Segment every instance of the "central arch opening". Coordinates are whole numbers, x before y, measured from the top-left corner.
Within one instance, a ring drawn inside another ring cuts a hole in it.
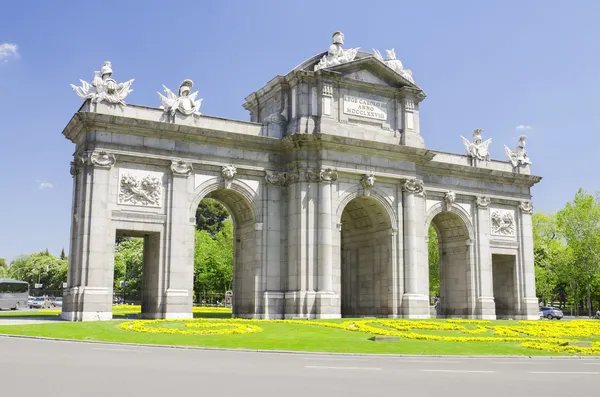
[[[196,214],[196,240],[194,258],[194,289],[196,300],[217,301],[224,306],[231,295],[232,317],[254,317],[260,308],[256,307],[255,286],[256,263],[255,254],[256,241],[255,230],[255,217],[250,201],[242,194],[231,189],[218,189],[205,195],[199,204]],[[206,295],[202,290],[211,292]]]
[[[391,220],[384,206],[376,199],[372,197],[365,196],[355,198],[348,203],[343,211],[341,219],[341,311],[343,317],[376,316],[388,316],[393,310],[391,306],[392,298],[392,225]]]
[[[470,301],[471,295],[471,285],[470,280],[471,276],[469,234],[466,224],[456,213],[445,211],[434,216],[429,227],[429,250],[430,296],[436,297],[435,310],[438,317],[467,317],[473,314]]]

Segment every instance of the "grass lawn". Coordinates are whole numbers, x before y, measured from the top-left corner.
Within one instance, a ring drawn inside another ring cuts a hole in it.
[[[77,323],[73,322],[59,322],[19,325],[2,325],[2,317],[42,317],[57,318],[59,311],[22,312],[0,311],[0,334],[47,337],[63,339],[130,343],[190,346],[199,347],[320,352],[433,355],[519,355],[524,356],[565,355],[569,353],[558,351],[551,351],[522,347],[520,341],[440,341],[408,338],[410,333],[433,337],[437,336],[462,338],[469,337],[483,337],[492,338],[501,337],[493,328],[499,326],[507,326],[518,331],[524,327],[533,327],[514,321],[495,321],[482,325],[487,328],[484,332],[470,335],[454,329],[428,329],[416,326],[424,321],[409,320],[410,329],[394,329],[392,324],[370,323],[374,328],[389,330],[401,337],[397,341],[372,341],[373,333],[323,327],[319,323],[345,323],[351,319],[320,320],[307,322],[306,324],[271,322],[252,322],[262,330],[256,333],[217,335],[192,335],[138,332],[119,328],[123,322],[134,324],[135,320],[125,320],[127,314],[139,313],[139,307],[116,306],[113,310],[114,321]],[[572,340],[600,342],[600,322],[581,323],[573,322],[573,326],[585,328],[588,332],[576,337],[563,337]],[[194,307],[194,317],[211,319],[230,318],[230,313],[222,308],[204,308]],[[158,327],[182,331],[196,329],[179,321],[146,325],[151,328]],[[551,321],[543,320],[533,326],[550,327],[558,332],[566,330],[569,326],[567,321]],[[459,327],[474,331],[479,327],[475,324],[460,323]],[[446,320],[431,319],[424,322],[443,325]],[[226,329],[235,325],[221,325],[215,328]],[[366,319],[356,319],[357,324]],[[210,329],[216,324],[208,324]],[[562,337],[557,332],[554,337]]]
[[[269,350],[284,350],[318,352],[405,354],[444,355],[557,355],[553,353],[523,348],[517,343],[448,342],[401,339],[397,341],[376,342],[369,340],[371,335],[363,333],[305,325],[260,322],[261,332],[242,335],[172,335],[139,333],[119,329],[120,320],[111,322],[61,323],[0,326],[0,334],[50,337],[54,338],[113,342],[190,346],[224,348],[235,348]]]

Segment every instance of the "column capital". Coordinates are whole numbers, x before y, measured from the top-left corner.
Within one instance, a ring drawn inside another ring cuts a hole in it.
[[[477,196],[476,201],[477,207],[481,209],[487,209],[491,201],[489,197],[485,196]]]
[[[424,193],[424,184],[422,180],[416,178],[412,178],[403,182],[402,187],[403,191],[414,194],[421,195]]]
[[[116,159],[114,154],[105,151],[99,150],[95,150],[88,152],[88,158],[87,164],[91,166],[102,168],[110,168],[116,163]]]
[[[192,164],[188,162],[186,162],[180,159],[176,159],[178,160],[172,160],[171,163],[170,168],[173,175],[173,176],[188,177],[191,173],[193,169]]]
[[[530,200],[520,201],[519,207],[522,213],[529,214],[531,214],[533,210],[533,204]]]
[[[316,169],[308,169],[306,175],[307,181],[312,182],[331,182],[336,181],[338,177],[338,172],[330,168],[318,168]]]
[[[287,185],[288,179],[287,174],[284,172],[265,170],[265,181],[267,184],[271,184],[277,186],[282,187]]]

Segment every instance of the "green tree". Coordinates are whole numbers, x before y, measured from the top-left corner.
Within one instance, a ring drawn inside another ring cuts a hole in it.
[[[222,228],[225,221],[229,216],[227,209],[222,204],[215,200],[210,198],[205,198],[200,203],[196,211],[196,226],[197,230],[203,230],[208,232],[214,238]]]
[[[566,247],[557,232],[556,218],[554,214],[534,213],[533,218],[534,261],[535,266],[536,288],[537,296],[545,302],[551,301],[558,295],[558,291],[559,280],[557,276],[558,272],[558,267],[564,264],[559,260],[563,254]]]
[[[4,278],[8,277],[8,266],[5,259],[4,258],[0,258],[0,278]]]
[[[428,231],[428,250],[429,272],[429,293],[431,297],[439,297],[440,287],[439,259],[438,237],[434,227],[431,224]]]
[[[117,290],[122,290],[120,284],[122,280],[127,282],[126,292],[130,294],[140,294],[142,287],[143,263],[143,254],[144,238],[122,238],[115,251],[114,282],[114,288]]]
[[[63,283],[67,281],[68,262],[52,255],[46,251],[18,257],[12,262],[9,271],[9,277],[28,282],[32,289],[36,283],[43,284],[43,290],[50,291],[54,291],[62,289]]]
[[[67,258],[63,247],[61,250],[61,253],[59,258],[62,260],[68,259]]]
[[[586,193],[583,189],[579,189],[573,200],[557,213],[557,224],[560,230],[573,254],[573,271],[574,275],[585,281],[585,295],[587,299],[588,315],[592,316],[592,293],[593,281],[598,270],[598,265],[600,258],[600,195],[593,195]],[[576,294],[577,303],[581,297],[578,287]]]

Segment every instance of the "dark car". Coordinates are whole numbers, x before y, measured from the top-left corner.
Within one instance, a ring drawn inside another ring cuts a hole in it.
[[[559,309],[554,307],[541,307],[540,312],[540,318],[542,318],[555,319],[559,320],[564,316],[563,312]]]

